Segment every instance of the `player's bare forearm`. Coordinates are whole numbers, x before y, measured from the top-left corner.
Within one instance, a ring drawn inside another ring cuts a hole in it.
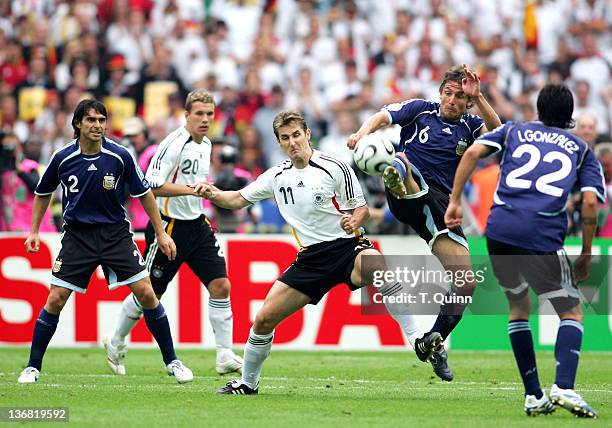
[[[597,225],[597,218],[598,204],[595,192],[587,191],[583,193],[583,198],[581,206],[582,230],[582,249],[581,253],[587,255],[591,255],[592,243],[595,233]]]
[[[389,125],[389,118],[386,112],[379,111],[371,116],[363,123],[358,131],[350,136],[347,142],[347,146],[351,149],[353,149],[359,140],[365,136],[385,126]]]
[[[369,219],[370,215],[369,209],[368,209],[367,205],[365,205],[354,209],[352,216],[355,222],[355,227],[356,229],[364,225],[365,222]]]
[[[153,192],[147,192],[146,194],[139,198],[142,205],[149,218],[154,229],[156,236],[164,232],[164,227],[162,223],[161,216],[154,197]]]
[[[156,197],[169,197],[184,196],[193,195],[193,189],[184,184],[179,184],[166,182],[161,186],[156,188],[152,188],[153,194]]]
[[[481,92],[478,97],[475,98],[475,103],[479,110],[481,114],[485,124],[485,128],[482,129],[480,135],[482,135],[486,132],[493,130],[501,125],[501,120],[497,114],[488,102]]]
[[[222,191],[215,187],[211,185],[210,188],[210,192],[205,192],[204,197],[210,200],[214,204],[222,208],[231,209],[240,209],[252,204],[244,198],[238,191]]]
[[[41,222],[44,215],[51,201],[52,195],[44,195],[46,196],[35,195],[33,203],[32,212],[31,233],[38,234]]]

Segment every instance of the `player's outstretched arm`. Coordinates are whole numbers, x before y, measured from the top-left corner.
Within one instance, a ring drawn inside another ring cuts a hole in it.
[[[39,230],[42,219],[51,201],[52,195],[44,195],[46,196],[35,195],[33,203],[32,214],[32,221],[31,230],[25,242],[25,245],[27,252],[32,253],[37,252],[40,247]]]
[[[467,77],[462,80],[462,88],[465,94],[471,97],[478,108],[486,125],[481,130],[480,135],[481,135],[496,128],[501,125],[501,120],[497,114],[490,105],[480,90],[480,78],[474,71],[470,70],[466,64],[463,64],[464,71]]]
[[[252,204],[247,200],[237,191],[222,191],[210,183],[202,182],[196,184],[193,189],[194,194],[201,196],[209,200],[214,204],[222,208],[231,209],[240,209]]]
[[[596,193],[591,191],[585,191],[583,194],[583,199],[581,207],[582,229],[582,248],[581,253],[575,264],[575,272],[576,280],[580,282],[589,278],[591,253],[592,249],[592,242],[595,234],[597,223],[597,217],[598,205]]]
[[[153,193],[155,197],[167,197],[186,196],[193,195],[193,192],[191,188],[184,184],[179,184],[166,182],[161,186],[156,188],[152,188]]]
[[[461,196],[463,192],[466,183],[473,173],[479,159],[487,156],[490,152],[490,148],[481,144],[474,144],[463,154],[455,175],[454,182],[449,204],[445,214],[445,222],[448,228],[455,228],[460,226],[462,222]]]
[[[146,194],[139,198],[141,203],[147,214],[154,229],[158,245],[160,249],[170,260],[174,260],[176,257],[176,245],[170,236],[165,232],[153,192],[147,192]]]
[[[370,216],[368,207],[364,205],[353,210],[352,214],[347,213],[343,213],[340,222],[342,229],[348,234],[352,234],[356,232],[367,220]]]
[[[347,141],[347,145],[350,149],[354,149],[360,139],[369,134],[385,126],[389,125],[389,117],[385,112],[379,111],[368,118],[361,126],[359,130],[355,133],[350,135]]]

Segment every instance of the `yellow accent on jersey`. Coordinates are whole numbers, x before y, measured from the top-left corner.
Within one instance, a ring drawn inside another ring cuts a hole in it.
[[[171,219],[167,228],[167,234],[170,236],[172,236],[172,233],[175,222],[175,219]]]

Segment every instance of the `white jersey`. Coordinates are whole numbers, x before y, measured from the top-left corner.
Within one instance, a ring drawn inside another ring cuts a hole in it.
[[[331,241],[341,238],[352,238],[340,227],[341,211],[351,210],[366,204],[361,187],[352,168],[344,162],[324,153],[315,150],[308,164],[304,169],[298,169],[288,160],[279,165],[269,169],[257,178],[257,180],[240,190],[240,194],[248,201],[252,203],[271,197],[275,198],[282,216],[293,229],[293,233],[300,247],[306,247],[321,242]]]
[[[205,136],[201,143],[196,143],[184,126],[170,133],[161,143],[151,160],[145,176],[152,188],[161,187],[164,183],[191,184],[207,180],[209,172],[211,155],[211,141]],[[181,220],[192,220],[204,213],[202,199],[196,196],[176,196],[172,197],[157,197],[156,201],[161,213],[168,217]]]

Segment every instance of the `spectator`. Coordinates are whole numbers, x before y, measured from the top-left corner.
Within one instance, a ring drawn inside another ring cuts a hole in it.
[[[148,128],[142,119],[138,117],[131,117],[125,121],[123,128],[123,136],[126,141],[126,145],[133,149],[136,155],[138,165],[142,171],[146,172],[149,166],[150,161],[157,150],[158,144],[151,144]],[[134,232],[144,232],[149,219],[144,209],[137,198],[129,198],[128,208],[132,229]]]
[[[19,140],[15,134],[9,133],[2,136],[2,151],[0,157],[2,205],[0,224],[0,231],[15,231],[26,232],[30,231],[32,211],[32,206],[34,199],[34,191],[44,168],[38,161],[40,154],[40,146],[42,142],[38,139],[32,139],[25,144],[25,152]],[[45,212],[40,228],[40,232],[51,232],[57,230],[53,222],[51,212]]]

